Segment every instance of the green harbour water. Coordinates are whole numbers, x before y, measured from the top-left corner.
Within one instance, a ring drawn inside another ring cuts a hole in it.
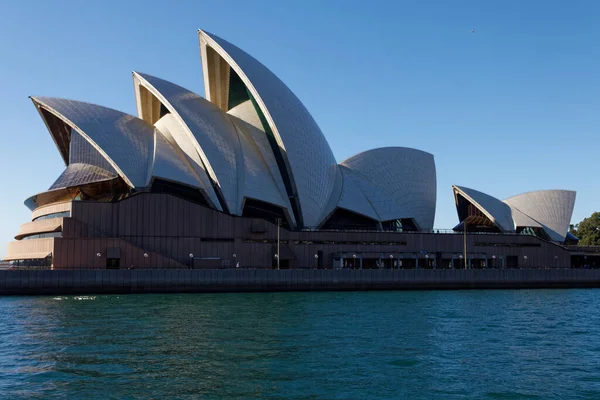
[[[368,399],[600,399],[600,290],[529,290],[271,293],[0,297],[0,399],[173,399],[177,398]]]

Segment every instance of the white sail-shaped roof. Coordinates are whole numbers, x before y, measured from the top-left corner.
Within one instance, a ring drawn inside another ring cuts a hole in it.
[[[363,191],[382,221],[407,218],[414,219],[420,230],[432,230],[434,221],[436,201],[436,173],[433,155],[416,149],[397,147],[388,147],[365,151],[345,160],[341,164],[366,180],[371,184],[371,189],[366,192],[363,187]],[[366,182],[361,184],[366,187]]]
[[[290,224],[294,225],[293,213],[277,168],[272,165],[274,161],[265,133],[237,118],[224,112],[211,103],[191,91],[169,82],[146,74],[134,73],[138,108],[141,117],[150,121],[156,117],[157,109],[150,104],[144,104],[140,87],[149,91],[169,111],[154,124],[161,131],[168,131],[178,146],[196,149],[193,157],[200,168],[206,172],[219,190],[231,214],[242,215],[245,198],[257,199],[283,208],[289,215]]]
[[[366,216],[380,222],[380,218],[374,208],[356,182],[356,180],[360,180],[352,170],[342,165],[339,167],[342,177],[342,190],[337,206],[356,213]]]
[[[153,94],[173,116],[179,120],[187,133],[187,141],[193,145],[198,155],[201,164],[214,184],[215,190],[219,190],[227,206],[229,212],[235,215],[240,215],[241,195],[238,190],[237,172],[242,164],[239,140],[235,128],[227,115],[202,97],[184,88],[164,80],[148,75],[134,72],[139,117],[148,120],[140,99],[138,85],[142,86]]]
[[[235,117],[231,117],[238,131],[243,165],[238,172],[238,181],[243,198],[242,203],[247,199],[254,199],[263,201],[280,207],[284,210],[290,226],[296,226],[296,221],[289,200],[286,195],[284,184],[277,168],[275,159],[269,147],[264,133],[253,126]],[[240,210],[244,204],[240,204]]]
[[[509,206],[498,199],[485,193],[472,189],[466,187],[453,185],[453,189],[455,196],[459,194],[462,196],[475,206],[504,232],[514,232],[514,224],[511,209]]]
[[[574,207],[576,196],[576,192],[567,190],[541,190],[521,194],[505,199],[505,203],[527,215],[543,225],[545,230],[553,241],[564,241],[567,234]]]
[[[525,214],[519,210],[510,206],[515,229],[518,227],[528,227],[543,228],[543,225],[529,216]]]
[[[503,231],[508,232],[514,231],[518,228],[542,228],[552,241],[564,242],[567,234],[574,207],[576,192],[565,190],[541,190],[520,194],[501,201],[493,196],[468,188],[457,186],[453,186],[455,197],[458,193],[473,204]]]
[[[194,173],[186,161],[185,154],[175,145],[171,144],[172,139],[169,128],[169,120],[174,117],[168,113],[155,124],[155,143],[151,173],[152,177],[156,177],[185,184],[197,188],[202,188],[206,193],[206,187]]]
[[[92,104],[76,101],[56,98],[40,97],[31,97],[32,101],[37,107],[66,163],[69,159],[69,148],[71,129],[75,131],[91,144],[94,148],[122,178],[130,187],[145,187],[147,183],[147,175],[151,150],[153,146],[154,128],[142,120],[116,110]]]
[[[317,226],[326,207],[338,175],[336,160],[324,136],[313,118],[301,102],[283,82],[261,63],[234,45],[214,35],[199,30],[206,98],[227,112],[231,74],[229,67],[239,76],[265,120],[265,130],[269,130],[273,137],[272,146],[277,153],[289,196],[298,204],[303,225],[308,227]]]

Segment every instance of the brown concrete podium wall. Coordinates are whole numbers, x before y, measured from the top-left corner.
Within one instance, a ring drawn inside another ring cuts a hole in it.
[[[121,268],[132,265],[138,268],[170,268],[174,264],[190,265],[190,253],[197,259],[218,258],[224,266],[240,264],[242,268],[271,268],[277,249],[277,226],[265,220],[231,216],[167,194],[141,193],[116,203],[77,201],[72,203],[71,218],[63,218],[63,237],[54,239],[53,265],[55,269],[103,268],[108,247],[120,247]],[[291,268],[313,268],[317,262],[315,255],[319,255],[321,267],[333,268],[335,258],[351,259],[353,254],[360,258],[407,259],[424,258],[427,253],[431,258],[437,254],[458,258],[464,251],[463,234],[425,232],[420,233],[344,231],[291,231],[280,229],[281,258]],[[512,256],[519,260],[518,266],[524,268],[550,267],[557,268],[570,266],[570,250],[529,235],[471,234],[467,234],[467,253],[475,258],[497,258],[496,265]]]
[[[418,290],[441,289],[516,289],[539,288],[587,288],[600,287],[600,270],[549,269],[545,270],[512,269],[506,270],[310,270],[206,270],[156,269],[151,270],[40,270],[0,271],[0,295],[40,295],[47,294],[58,295],[81,294],[138,293],[195,292],[242,292],[350,290]]]

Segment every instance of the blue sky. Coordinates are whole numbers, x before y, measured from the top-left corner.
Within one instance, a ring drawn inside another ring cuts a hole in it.
[[[475,188],[500,198],[536,189],[577,189],[574,223],[599,209],[600,53],[600,1],[507,0],[498,1],[344,1],[340,0],[270,1],[51,1],[0,1],[0,97],[2,166],[0,170],[2,222],[0,229],[0,256],[6,254],[6,245],[31,215],[22,202],[29,196],[47,189],[65,166],[28,96],[45,95],[88,101],[136,114],[131,71],[147,72],[203,94],[203,85],[196,31],[199,27],[229,40],[262,61],[294,91],[316,119],[339,161],[363,150],[385,146],[412,147],[434,153],[438,175],[437,228],[452,228],[457,221],[451,189],[452,183]]]

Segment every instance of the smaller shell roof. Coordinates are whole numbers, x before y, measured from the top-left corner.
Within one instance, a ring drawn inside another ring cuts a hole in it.
[[[520,211],[517,208],[511,207],[512,215],[514,222],[515,227],[530,227],[543,228],[542,224]]]
[[[509,206],[498,199],[485,193],[465,187],[453,185],[453,189],[455,196],[459,194],[473,204],[504,232],[514,232],[514,225],[511,208]]]
[[[374,208],[356,182],[355,179],[360,179],[355,176],[351,169],[341,165],[339,166],[342,176],[342,180],[343,184],[338,206],[347,210],[355,212],[378,221],[381,219],[377,214]]]
[[[357,175],[370,182],[372,188],[363,191],[382,221],[397,219],[410,218],[414,219],[421,230],[432,230],[434,224],[436,201],[436,172],[434,158],[432,154],[420,150],[403,147],[384,147],[370,150],[360,153],[345,160],[340,164],[351,170]],[[358,182],[360,186],[365,186]]]
[[[543,225],[545,230],[553,241],[564,241],[567,234],[574,207],[577,192],[568,190],[539,190],[525,193],[510,197],[504,200],[505,203],[525,214]]]

